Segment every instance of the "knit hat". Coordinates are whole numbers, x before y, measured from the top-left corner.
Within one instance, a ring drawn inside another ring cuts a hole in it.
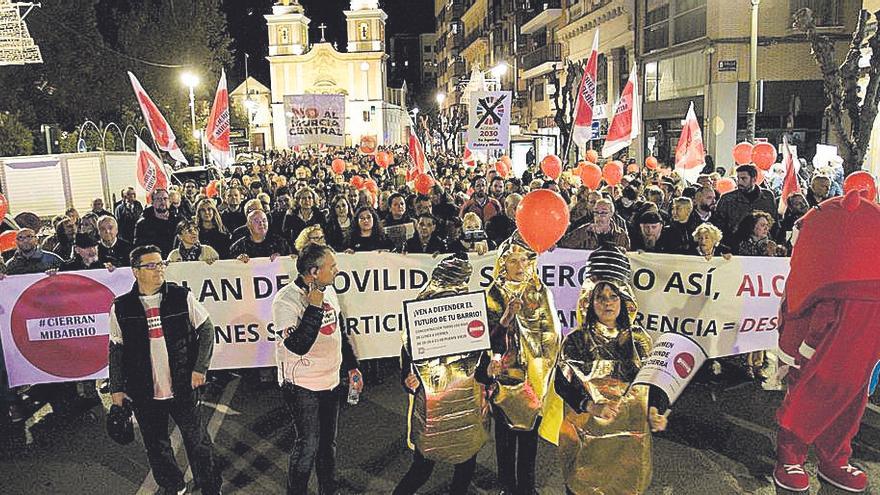
[[[627,257],[621,249],[615,246],[602,246],[591,253],[588,258],[587,277],[621,282],[628,284],[631,277],[631,269],[629,261]]]
[[[97,240],[92,236],[88,234],[82,233],[78,233],[75,238],[75,246],[79,248],[85,249],[98,246]]]

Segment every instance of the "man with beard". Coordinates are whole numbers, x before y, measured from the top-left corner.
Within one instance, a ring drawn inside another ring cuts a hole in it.
[[[431,254],[444,252],[447,249],[445,243],[435,233],[437,222],[434,216],[430,212],[419,214],[416,223],[416,234],[405,243],[404,252],[409,253],[424,253]]]
[[[136,198],[136,193],[134,189],[130,187],[125,190],[123,199],[115,209],[115,216],[118,222],[118,226],[119,236],[130,242],[133,242],[135,226],[142,214],[143,210],[143,206]]]
[[[585,249],[591,250],[603,245],[611,245],[619,247],[626,251],[630,250],[630,240],[624,223],[614,221],[615,216],[614,205],[611,199],[601,198],[596,203],[593,210],[593,222],[581,226],[567,233],[558,243],[558,248]]]
[[[665,252],[672,254],[690,254],[694,248],[693,232],[699,224],[696,220],[693,214],[693,202],[689,197],[683,197],[674,198],[672,208],[672,220],[664,229],[665,238],[664,243]]]
[[[778,244],[786,246],[789,254],[794,243],[794,233],[798,226],[799,220],[806,214],[809,209],[808,202],[803,193],[797,192],[790,195],[787,199],[785,212],[783,216],[775,226],[774,238]]]
[[[774,221],[777,220],[777,204],[772,192],[758,187],[756,182],[757,174],[757,168],[751,164],[737,166],[737,189],[722,196],[718,202],[713,223],[721,229],[725,238],[729,239],[733,238],[735,231],[742,220],[756,210],[764,211],[770,213]]]
[[[133,246],[128,242],[118,236],[118,228],[117,221],[111,216],[104,216],[99,218],[98,223],[98,234],[99,236],[98,251],[99,262],[109,269],[129,265],[129,256]]]
[[[465,202],[460,209],[459,215],[462,219],[466,213],[473,212],[479,216],[484,226],[492,217],[502,212],[501,204],[495,199],[490,197],[487,193],[487,181],[485,177],[481,176],[476,176],[473,182],[473,193],[470,199]]]
[[[91,235],[85,234],[77,234],[75,241],[72,258],[63,262],[59,271],[71,271],[104,268],[99,262],[98,247],[98,243]]]
[[[665,252],[661,239],[664,238],[664,228],[662,220],[659,214],[653,211],[648,211],[641,214],[637,220],[638,231],[631,233],[631,250],[655,253]]]
[[[184,186],[183,190],[183,194],[186,200],[188,200],[191,205],[195,205],[198,199],[199,191],[197,184],[193,181],[187,181]]]
[[[221,213],[221,218],[224,225],[229,232],[232,232],[246,223],[246,217],[242,207],[242,193],[240,188],[235,186],[228,188]]]
[[[714,224],[712,219],[716,206],[717,197],[714,189],[709,186],[704,186],[696,191],[693,202],[693,210],[691,213],[689,223],[693,223],[697,225],[708,222]]]
[[[505,193],[505,181],[503,177],[496,175],[492,180],[490,190],[489,192],[490,196],[498,200],[499,202],[503,200]]]
[[[513,234],[516,229],[515,217],[517,208],[523,197],[517,193],[510,193],[504,200],[504,212],[491,218],[486,224],[485,230],[488,237],[495,245],[499,245]]]
[[[133,245],[138,246],[155,245],[161,249],[163,257],[167,257],[172,249],[176,231],[176,226],[179,222],[179,218],[171,213],[169,193],[166,189],[158,188],[153,191],[151,195],[152,205],[146,208],[143,212],[135,227]]]
[[[37,247],[37,240],[34,230],[27,228],[23,228],[18,231],[16,235],[16,251],[7,264],[7,275],[25,274],[32,273],[39,273],[60,268],[63,260],[57,255],[50,252],[44,251]]]

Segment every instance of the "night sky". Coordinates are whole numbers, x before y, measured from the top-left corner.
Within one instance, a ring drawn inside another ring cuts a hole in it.
[[[235,67],[229,69],[231,90],[244,79],[244,52],[250,53],[249,69],[250,75],[269,85],[268,62],[264,59],[268,54],[266,21],[263,16],[270,13],[275,0],[223,0],[223,7],[227,15],[229,32],[234,40],[235,60]],[[434,32],[433,0],[380,0],[380,6],[388,15],[386,30],[387,37],[400,33],[413,33]],[[327,25],[326,36],[328,42],[336,42],[340,50],[344,51],[347,44],[344,11],[350,7],[350,0],[301,0],[307,17],[311,18],[310,31],[310,39],[314,42],[320,41],[320,30],[316,27],[323,23]]]

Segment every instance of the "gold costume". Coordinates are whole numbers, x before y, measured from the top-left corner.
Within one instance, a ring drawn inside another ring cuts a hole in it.
[[[644,493],[651,481],[652,467],[651,436],[648,421],[648,389],[643,385],[629,387],[651,348],[651,338],[639,327],[630,325],[629,329],[621,330],[610,328],[596,321],[587,321],[587,310],[592,305],[596,284],[610,284],[619,295],[630,322],[634,319],[637,307],[625,282],[605,280],[596,281],[588,279],[584,283],[578,305],[579,328],[567,336],[562,346],[556,387],[566,398],[565,412],[560,433],[559,452],[566,486],[575,494],[623,495]],[[585,400],[600,403],[619,400],[620,411],[614,419],[606,420],[581,411]],[[579,404],[574,409],[572,402]]]
[[[489,326],[495,332],[506,332],[501,335],[494,335],[492,340],[501,339],[506,342],[506,352],[501,356],[502,371],[495,376],[496,384],[491,400],[494,406],[502,412],[511,429],[525,431],[533,430],[538,418],[543,417],[540,429],[541,436],[555,444],[562,413],[561,400],[553,390],[553,378],[560,347],[561,331],[551,293],[537,276],[537,254],[526,245],[517,232],[499,247],[494,272],[494,281],[489,289],[487,297]],[[525,281],[518,282],[507,279],[505,264],[508,257],[515,253],[527,254],[528,262]],[[508,329],[504,329],[499,323],[508,305],[515,297],[522,300],[522,309]]]
[[[475,374],[482,353],[470,353],[412,362],[411,369],[418,377],[422,385],[414,395],[410,395],[410,403],[408,421],[410,447],[414,446],[427,459],[455,464],[466,461],[478,452],[488,439],[488,409],[482,384],[476,381]],[[467,284],[472,272],[471,265],[465,260],[449,258],[440,263],[434,271],[428,284],[418,296],[419,300],[464,293],[468,291]],[[404,331],[404,347],[408,349],[407,335]]]

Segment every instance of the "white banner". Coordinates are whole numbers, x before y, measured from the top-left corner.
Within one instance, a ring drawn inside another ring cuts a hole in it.
[[[423,300],[404,301],[404,306],[406,321],[406,330],[409,336],[410,351],[413,361],[491,349],[488,327],[486,299],[485,291],[469,293]]]
[[[661,333],[674,332],[690,337],[711,357],[775,348],[777,340],[777,311],[789,266],[787,258],[720,257],[707,261],[701,257],[630,253],[634,276],[633,285],[640,308],[638,322],[657,339]],[[105,377],[108,340],[105,317],[114,297],[130,290],[134,279],[129,269],[119,269],[112,273],[101,270],[65,273],[49,276],[42,274],[10,276],[0,282],[0,334],[11,386]],[[293,280],[294,262],[287,256],[271,262],[267,259],[253,259],[246,264],[233,260],[219,261],[209,266],[196,261],[169,265],[166,279],[187,285],[208,310],[215,328],[214,369],[273,366],[276,331],[271,318],[271,304],[277,290]],[[360,359],[398,356],[402,343],[401,332],[405,331],[403,301],[415,299],[441,258],[422,254],[359,253],[338,255],[339,271],[335,284],[343,312],[342,326]],[[576,322],[576,303],[585,272],[586,251],[558,249],[540,256],[539,274],[552,293],[566,334]],[[474,271],[468,290],[475,292],[489,288],[495,253],[470,258]]]
[[[470,94],[468,128],[468,148],[475,150],[502,150],[506,154],[510,140],[511,100],[512,96],[510,91],[475,91]]]
[[[336,146],[345,146],[345,95],[286,95],[283,100],[284,104],[285,120],[287,124],[288,147],[312,144],[324,144]]]

